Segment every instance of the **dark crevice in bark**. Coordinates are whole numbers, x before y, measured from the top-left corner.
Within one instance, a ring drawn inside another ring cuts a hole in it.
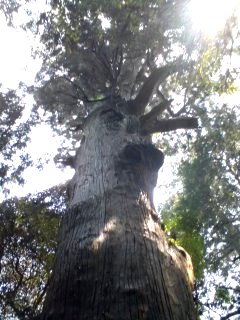
[[[163,165],[164,157],[163,153],[152,145],[150,144],[128,144],[124,149],[120,157],[120,161],[123,167],[126,166],[136,166],[140,164],[146,168],[153,171],[157,171]]]

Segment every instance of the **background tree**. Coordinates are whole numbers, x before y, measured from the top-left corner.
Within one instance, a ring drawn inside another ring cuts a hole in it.
[[[183,186],[183,191],[172,198],[168,205],[160,212],[165,221],[167,230],[174,231],[176,243],[182,245],[192,256],[197,278],[198,301],[201,312],[210,313],[216,312],[215,316],[219,315],[224,320],[239,314],[239,279],[238,275],[239,263],[239,175],[239,142],[240,134],[239,127],[238,106],[234,106],[209,104],[208,109],[212,110],[207,112],[207,108],[203,107],[202,123],[204,128],[189,147],[190,157],[182,161],[179,171],[179,176],[182,180]],[[214,299],[210,297],[214,295]]]
[[[13,317],[19,319],[32,319],[40,312],[43,300],[48,284],[48,278],[52,266],[56,246],[57,234],[60,218],[66,205],[64,195],[66,191],[65,185],[60,187],[51,189],[34,196],[32,195],[25,198],[7,200],[1,203],[0,210],[0,219],[1,223],[0,232],[0,280],[1,284],[0,301],[0,313],[1,319],[10,319]]]

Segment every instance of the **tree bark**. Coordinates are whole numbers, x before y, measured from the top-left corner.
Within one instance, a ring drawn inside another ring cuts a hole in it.
[[[147,119],[145,122],[145,118],[148,114],[140,118],[141,128],[141,134],[143,135],[147,135],[160,132],[164,132],[173,131],[179,129],[194,129],[198,128],[198,119],[193,117],[175,118],[167,119],[163,119],[159,120],[155,118],[153,119]]]
[[[175,61],[175,63],[154,69],[150,75],[146,80],[139,91],[135,99],[128,102],[129,104],[129,111],[131,114],[140,115],[144,114],[145,109],[150,100],[156,85],[161,83],[169,76],[174,73],[186,67],[188,67],[179,61]]]
[[[152,145],[149,137],[140,135],[140,123],[137,116],[121,113],[117,106],[106,103],[91,114],[84,125],[85,139],[77,153],[75,163],[76,172],[71,182],[70,188],[71,200],[69,208],[63,219],[60,229],[59,242],[55,263],[41,318],[50,320],[92,320],[97,319],[136,320],[148,319],[153,320],[196,320],[191,292],[193,280],[191,260],[188,254],[182,249],[169,244],[159,222],[153,204],[153,189],[156,184],[158,171],[163,162],[163,154]]]

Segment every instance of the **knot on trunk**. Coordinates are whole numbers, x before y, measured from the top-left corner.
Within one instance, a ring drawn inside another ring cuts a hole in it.
[[[121,155],[121,162],[122,164],[126,164],[128,166],[136,166],[141,165],[145,167],[147,169],[151,171],[158,171],[159,169],[163,164],[164,160],[164,156],[162,152],[154,147],[152,144],[128,144],[124,149]]]
[[[117,111],[112,108],[108,108],[108,109],[102,111],[100,116],[104,118],[104,122],[106,126],[106,128],[110,131],[117,131],[120,129],[121,123],[124,118],[123,114]]]

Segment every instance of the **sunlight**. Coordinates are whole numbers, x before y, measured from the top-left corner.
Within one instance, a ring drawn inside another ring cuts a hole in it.
[[[39,58],[31,58],[31,46],[34,45],[34,37],[20,28],[9,27],[3,16],[0,13],[0,41],[2,45],[0,53],[0,82],[6,87],[11,88],[15,88],[18,86],[19,82],[23,82],[29,85],[33,83],[36,73],[39,69],[41,65],[41,62]]]
[[[228,18],[235,12],[239,16],[240,7],[239,0],[191,0],[189,4],[189,10],[193,24],[195,29],[204,33],[210,37],[214,37],[217,33],[223,29]]]
[[[103,30],[106,30],[110,28],[111,27],[111,23],[110,19],[106,17],[102,14],[99,14],[98,18],[102,21],[101,22]]]
[[[99,250],[103,243],[109,235],[112,232],[116,229],[117,223],[117,219],[114,217],[112,217],[105,225],[103,229],[100,233],[98,237],[95,239],[94,240],[92,244],[94,250]]]

